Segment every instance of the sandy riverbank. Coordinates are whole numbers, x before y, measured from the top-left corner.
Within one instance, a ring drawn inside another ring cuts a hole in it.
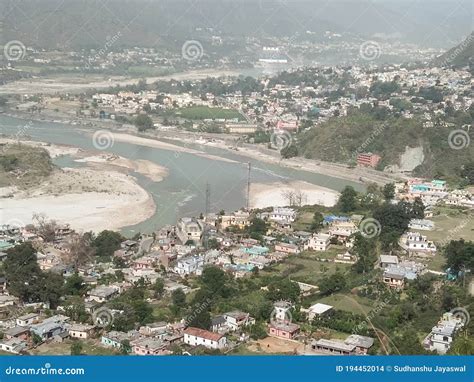
[[[161,181],[167,174],[167,170],[160,166],[148,161],[133,161],[115,156],[112,160],[108,160],[106,155],[87,156],[83,150],[73,147],[36,142],[21,141],[22,143],[46,149],[52,158],[64,155],[70,155],[91,165],[87,168],[63,169],[55,169],[52,174],[34,188],[26,189],[19,189],[15,187],[0,188],[0,224],[30,224],[34,214],[43,214],[57,222],[70,224],[72,228],[82,231],[100,231],[105,229],[116,230],[128,226],[137,224],[149,218],[155,213],[156,207],[152,198],[147,191],[138,185],[135,178],[127,174],[128,170],[141,173],[154,181]],[[12,140],[1,139],[1,144]]]
[[[47,180],[34,189],[25,191],[16,191],[13,198],[5,198],[1,200],[0,219],[0,224],[7,224],[13,221],[28,224],[32,222],[33,214],[42,214],[61,223],[67,223],[77,230],[98,232],[105,229],[116,230],[126,226],[137,224],[151,217],[155,211],[155,206],[152,198],[146,191],[136,184],[133,177],[118,172],[100,171],[88,169],[65,169],[55,171]]]
[[[339,193],[333,190],[302,181],[293,181],[295,182],[285,183],[278,182],[272,183],[256,183],[251,185],[250,202],[252,208],[263,208],[275,206],[287,206],[292,203],[288,200],[291,196],[301,202],[302,205],[311,205],[316,204],[331,207],[337,203]]]
[[[72,92],[82,92],[91,89],[103,89],[111,87],[132,85],[137,83],[142,78],[119,76],[92,76],[84,77],[80,75],[75,76],[71,75],[59,75],[53,76],[37,77],[15,81],[0,86],[0,94],[44,94]],[[239,72],[235,70],[219,69],[203,69],[160,76],[148,77],[146,79],[147,83],[152,83],[161,80],[197,80],[204,79],[208,77],[238,76]]]
[[[115,155],[107,154],[88,156],[79,159],[75,159],[75,161],[85,163],[100,170],[111,167],[113,169],[117,167],[139,173],[154,182],[161,182],[168,174],[168,169],[152,162],[147,160],[132,160]]]

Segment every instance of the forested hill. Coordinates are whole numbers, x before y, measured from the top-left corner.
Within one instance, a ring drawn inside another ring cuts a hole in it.
[[[470,66],[471,73],[474,73],[474,32],[472,32],[463,42],[456,46],[451,49],[441,56],[435,59],[433,63],[436,65],[448,66],[452,66],[458,68],[468,66]]]
[[[450,132],[457,128],[441,123],[432,127],[423,127],[423,121],[417,118],[409,119],[392,116],[384,118],[377,113],[357,110],[351,112],[348,116],[335,118],[316,126],[298,138],[299,154],[308,158],[351,164],[355,164],[358,152],[371,152],[379,154],[382,158],[378,169],[384,169],[388,166],[399,165],[401,156],[407,148],[423,147],[424,162],[413,170],[413,174],[418,176],[435,177],[458,180],[461,175],[463,166],[474,160],[474,145],[469,145],[461,150],[454,150],[449,143]],[[468,120],[473,117],[468,114],[457,116],[458,124],[462,125],[463,119]]]

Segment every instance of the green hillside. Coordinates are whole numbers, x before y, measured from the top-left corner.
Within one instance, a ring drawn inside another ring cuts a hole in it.
[[[474,158],[474,145],[472,144],[460,150],[455,150],[450,147],[448,140],[451,131],[459,128],[460,124],[456,126],[448,127],[441,125],[430,128],[424,128],[421,120],[396,117],[389,117],[384,120],[379,120],[373,115],[358,111],[352,111],[348,117],[334,118],[314,128],[300,136],[298,140],[300,154],[308,158],[351,164],[355,164],[355,160],[359,152],[371,152],[379,154],[382,158],[378,169],[382,169],[389,165],[398,164],[401,156],[405,151],[406,147],[423,147],[425,158],[423,164],[414,170],[414,174],[428,177],[435,176],[454,180],[458,178],[462,165],[467,163]]]
[[[458,46],[454,47],[439,57],[434,60],[434,64],[436,65],[460,67],[470,66],[472,74],[474,67],[474,31],[460,44]]]
[[[28,187],[40,183],[42,179],[50,175],[54,167],[48,152],[41,148],[24,145],[19,143],[13,144],[4,144],[0,146],[0,186],[10,186],[15,185],[21,187]]]

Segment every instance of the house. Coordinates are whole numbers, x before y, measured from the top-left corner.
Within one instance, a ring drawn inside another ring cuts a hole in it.
[[[208,331],[200,328],[189,327],[184,330],[184,343],[193,346],[202,346],[213,349],[222,349],[226,347],[227,343],[227,339],[224,335]]]
[[[9,306],[13,306],[18,304],[19,300],[17,297],[6,295],[0,295],[0,308],[8,307]]]
[[[380,162],[381,158],[379,155],[371,153],[359,153],[357,157],[357,163],[359,166],[370,167],[375,168],[378,164]]]
[[[298,246],[294,244],[291,244],[279,242],[275,244],[275,251],[276,251],[288,254],[296,254],[300,253],[299,247]]]
[[[228,215],[224,215],[220,216],[220,229],[223,230],[230,226],[236,226],[242,229],[249,225],[250,225],[250,212],[240,210],[235,212]]]
[[[313,340],[311,347],[313,350],[326,353],[338,355],[353,355],[355,352],[356,346],[352,344],[347,344],[340,340],[318,339],[320,340]]]
[[[190,241],[194,242],[195,246],[196,245],[200,244],[202,238],[203,232],[203,227],[202,223],[198,220],[194,218],[189,218],[185,217],[180,219],[177,224],[177,228],[176,233],[181,242],[185,244]]]
[[[336,238],[340,242],[344,243],[348,240],[350,236],[357,232],[358,232],[358,228],[354,222],[350,221],[334,221],[331,225],[329,231],[329,235]]]
[[[433,242],[428,240],[427,237],[416,232],[408,232],[401,236],[399,241],[399,245],[410,255],[425,256],[430,256],[436,254],[437,249]]]
[[[95,301],[101,303],[108,301],[119,294],[119,289],[115,287],[107,286],[99,286],[88,292],[87,302],[88,301]]]
[[[28,313],[30,314],[23,315],[19,317],[16,319],[16,323],[18,326],[22,326],[26,327],[38,322],[39,320],[39,314],[35,313]]]
[[[139,332],[144,335],[146,336],[161,337],[159,338],[164,337],[167,335],[168,331],[168,324],[165,322],[154,322],[156,323],[151,323],[144,326],[140,327]]]
[[[0,350],[11,353],[15,354],[19,354],[27,348],[27,344],[26,342],[16,338],[10,338],[12,339],[3,340],[0,344]]]
[[[432,328],[431,333],[427,336],[423,342],[423,346],[428,350],[435,351],[439,354],[446,354],[450,348],[458,331],[464,326],[464,322],[454,316],[452,312],[448,312],[443,315],[442,319],[438,322],[436,326]]]
[[[403,289],[405,281],[405,273],[396,269],[389,268],[384,271],[382,279],[383,283],[387,284],[390,288],[397,289]]]
[[[167,350],[168,343],[160,339],[152,338],[143,338],[145,339],[140,339],[133,341],[132,346],[132,350],[133,354],[138,355],[168,355],[172,353]]]
[[[335,259],[334,260],[335,263],[351,264],[355,264],[357,261],[357,256],[355,255],[353,255],[348,251],[342,254],[337,254]],[[346,244],[347,245],[348,241]]]
[[[211,322],[211,331],[215,332],[219,332],[226,331],[228,328],[226,319],[221,315],[222,316],[217,316],[212,319]]]
[[[308,319],[312,322],[315,318],[319,318],[330,313],[333,309],[333,306],[328,305],[321,303],[316,303],[308,308]]]
[[[20,326],[16,326],[14,327],[9,329],[4,332],[4,338],[8,340],[9,339],[16,338],[27,342],[30,337],[30,329],[27,327]]]
[[[192,256],[190,257],[182,258],[178,260],[176,265],[174,269],[175,272],[182,276],[190,275],[193,274],[200,275],[202,272],[204,264],[204,257],[198,256]]]
[[[238,311],[232,311],[234,312],[230,312],[223,314],[224,319],[226,320],[226,324],[230,329],[231,331],[235,331],[245,326],[247,326],[251,325],[255,323],[255,319],[251,317],[250,317],[249,313],[246,313]]]
[[[296,212],[295,210],[291,208],[279,207],[274,207],[272,212],[271,212],[269,216],[269,220],[272,221],[280,223],[289,224],[293,223],[296,219]]]
[[[379,260],[379,264],[380,268],[385,269],[386,269],[393,266],[397,266],[399,262],[399,260],[397,256],[389,255],[380,255]]]
[[[433,221],[425,219],[411,219],[408,226],[410,229],[419,230],[432,230],[436,227]]]
[[[300,331],[300,325],[289,322],[271,322],[269,325],[269,335],[281,338],[288,339],[292,339],[298,335]]]
[[[312,236],[309,240],[304,246],[305,251],[306,250],[319,251],[325,251],[329,248],[330,244],[330,240],[331,236],[329,234],[319,233],[317,234]]]
[[[127,333],[115,331],[110,331],[110,332],[103,334],[101,338],[101,344],[107,347],[120,348],[122,347],[122,343],[127,340],[128,342],[130,339],[130,335]]]
[[[67,325],[64,320],[57,316],[54,316],[47,319],[40,323],[32,325],[30,328],[31,332],[37,335],[44,341],[51,339],[56,336],[64,335],[64,333],[68,334]]]
[[[69,329],[69,333],[70,337],[75,338],[79,338],[84,339],[91,338],[93,335],[95,330],[95,326],[91,325],[83,324],[73,324]]]
[[[374,339],[370,337],[358,335],[357,334],[353,334],[349,336],[348,336],[344,342],[346,344],[355,346],[355,353],[358,354],[364,355],[368,353],[368,350],[372,347],[374,343]]]

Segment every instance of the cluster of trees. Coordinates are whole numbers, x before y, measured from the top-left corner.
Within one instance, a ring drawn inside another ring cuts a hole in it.
[[[48,303],[51,308],[55,308],[64,293],[64,280],[61,275],[50,272],[46,272],[41,270],[38,265],[36,255],[36,251],[30,243],[26,242],[7,250],[8,256],[4,263],[3,268],[4,274],[9,283],[9,292],[13,295],[20,298],[22,301],[31,303],[36,302],[43,302]]]

